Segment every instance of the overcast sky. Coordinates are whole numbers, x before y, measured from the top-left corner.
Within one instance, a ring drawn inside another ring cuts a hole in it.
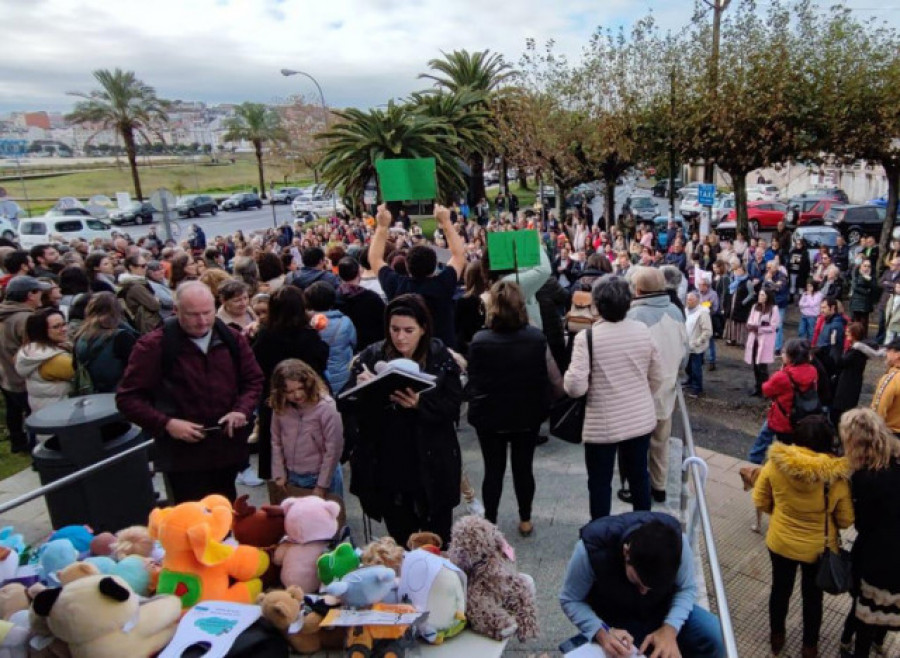
[[[577,54],[597,26],[629,25],[651,10],[663,29],[679,30],[691,19],[693,0],[386,0],[0,0],[4,36],[0,40],[0,112],[19,110],[70,110],[73,102],[66,91],[93,89],[92,69],[120,67],[133,70],[141,80],[155,87],[161,98],[204,101],[208,103],[253,101],[268,102],[299,92],[314,100],[317,91],[308,79],[280,76],[280,68],[302,69],[319,79],[329,106],[372,107],[426,86],[416,75],[426,70],[426,61],[452,49],[496,50],[515,63],[523,51],[526,38],[555,39],[563,53]],[[900,0],[847,0],[848,5],[894,22],[900,21]]]

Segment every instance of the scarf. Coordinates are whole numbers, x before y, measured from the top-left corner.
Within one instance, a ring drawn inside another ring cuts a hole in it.
[[[735,275],[732,279],[729,285],[729,292],[733,295],[741,285],[748,277],[750,275],[746,274],[741,276]]]

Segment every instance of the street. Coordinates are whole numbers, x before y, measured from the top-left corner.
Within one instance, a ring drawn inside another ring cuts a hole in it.
[[[274,206],[276,219],[273,225],[273,206],[265,205],[260,209],[241,211],[221,211],[215,216],[205,215],[195,218],[178,218],[176,212],[170,211],[170,218],[172,218],[173,231],[175,239],[186,237],[192,224],[199,224],[209,240],[218,235],[229,235],[240,229],[247,235],[254,231],[273,227],[287,221],[293,223],[294,218],[291,214],[290,205],[280,204]],[[155,224],[114,226],[115,230],[127,233],[135,239],[147,234],[151,226],[155,227],[160,238],[166,235],[161,213],[157,213]]]

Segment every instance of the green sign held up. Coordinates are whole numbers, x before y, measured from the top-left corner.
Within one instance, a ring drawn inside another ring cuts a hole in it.
[[[487,234],[490,270],[510,270],[538,266],[540,262],[539,250],[540,246],[536,230],[522,230],[518,231],[492,232]]]
[[[436,198],[436,165],[434,157],[420,159],[383,159],[375,162],[382,199],[386,201],[430,200]]]

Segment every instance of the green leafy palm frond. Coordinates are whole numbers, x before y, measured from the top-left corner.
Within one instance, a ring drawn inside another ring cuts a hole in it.
[[[287,139],[287,133],[283,127],[280,115],[272,108],[260,103],[245,102],[235,108],[235,116],[225,122],[226,132],[222,141],[229,142],[245,140],[257,145],[267,141],[280,142]]]
[[[503,83],[517,74],[511,66],[505,62],[502,55],[487,50],[471,53],[466,50],[456,50],[450,53],[442,52],[443,59],[430,59],[427,66],[436,73],[431,74],[427,73],[420,74],[418,78],[433,80],[436,86],[444,88],[452,92],[458,92],[465,88],[488,92],[493,91]]]

